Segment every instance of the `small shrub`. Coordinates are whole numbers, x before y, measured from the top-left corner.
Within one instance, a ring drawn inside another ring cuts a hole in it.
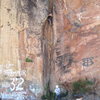
[[[40,98],[43,100],[54,100],[55,96],[55,93],[50,90],[49,83],[48,83],[45,88],[45,92],[47,92]]]
[[[60,94],[61,98],[66,97],[68,95],[68,91],[64,92],[66,93],[62,93]]]
[[[84,94],[90,92],[94,83],[92,81],[86,80],[80,80],[78,81],[77,81],[72,84],[72,86],[73,90],[72,88],[73,94]]]
[[[33,62],[33,60],[29,58],[25,58],[27,59],[24,61],[29,62]]]

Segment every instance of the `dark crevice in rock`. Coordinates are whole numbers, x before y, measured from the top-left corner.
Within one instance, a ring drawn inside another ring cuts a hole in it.
[[[44,80],[43,78],[44,83],[44,87],[49,81],[50,83],[50,78],[52,65],[53,57],[53,29],[51,24],[49,24],[48,19],[47,19],[43,28],[43,35],[42,44],[43,58],[43,63],[44,61],[43,66],[43,76]]]
[[[44,88],[49,81],[50,84],[51,78],[50,80],[51,76],[51,73],[53,65],[53,54],[54,50],[53,47],[54,49],[53,43],[54,39],[53,28],[53,6],[52,2],[53,4],[52,0],[51,1],[49,0],[48,15],[48,16],[43,26],[43,33],[42,37],[43,37],[42,41],[42,45],[43,59],[43,78]]]

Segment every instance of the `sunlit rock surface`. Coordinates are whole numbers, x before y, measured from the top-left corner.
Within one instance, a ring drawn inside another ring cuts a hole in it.
[[[65,86],[70,83],[76,80],[84,78],[94,79],[100,82],[100,60],[99,62],[100,56],[100,30],[99,32],[100,26],[100,0],[0,0],[0,93],[3,100],[7,99],[8,100],[33,100],[33,98],[40,97],[43,92],[43,86],[44,88],[49,81],[52,91],[56,84],[62,84]]]
[[[0,94],[2,99],[5,100],[5,99],[10,100],[32,100],[40,95],[43,91],[43,79],[42,75],[43,63],[42,50],[41,46],[42,32],[42,28],[45,21],[47,17],[48,5],[48,1],[44,0],[0,0]]]
[[[56,78],[59,83],[69,83],[76,80],[89,77],[88,78],[100,80],[100,69],[99,71],[100,65],[100,60],[99,62],[100,56],[100,30],[99,32],[100,24],[100,10],[99,12],[100,6],[100,0],[56,0],[54,3],[54,25],[55,43],[55,72]]]

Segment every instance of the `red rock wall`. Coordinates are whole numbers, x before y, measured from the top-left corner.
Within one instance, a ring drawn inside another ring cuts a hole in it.
[[[100,63],[99,58],[100,52],[99,54],[100,48],[100,33],[99,29],[100,25],[100,0],[0,0],[0,76],[0,92],[3,99],[12,99],[16,100],[31,99],[38,96],[42,96],[39,94],[43,93],[43,86],[45,87],[47,82],[49,81],[53,90],[54,86],[55,88],[55,84],[62,84],[66,82],[69,83],[79,79],[88,77],[93,79],[94,78],[100,80],[99,75],[100,77],[99,65]]]
[[[54,25],[55,43],[55,72],[56,78],[58,83],[69,82],[71,82],[78,79],[83,78],[89,77],[90,78],[95,78],[99,80],[100,80],[100,70],[99,72],[100,66],[100,60],[99,62],[100,56],[100,30],[99,32],[100,24],[100,0],[55,0],[54,5]]]

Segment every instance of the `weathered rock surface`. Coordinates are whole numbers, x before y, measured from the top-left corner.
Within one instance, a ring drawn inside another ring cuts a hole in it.
[[[0,93],[1,97],[3,100],[7,99],[7,100],[11,99],[16,100],[32,100],[38,96],[42,96],[40,95],[43,91],[43,79],[42,75],[43,63],[43,58],[41,45],[42,33],[42,28],[45,21],[47,17],[48,9],[48,1],[44,0],[0,0]]]
[[[99,62],[100,56],[100,30],[99,32],[100,24],[100,0],[0,0],[0,92],[3,100],[4,99],[24,100],[26,95],[26,100],[32,100],[32,98],[38,97],[43,91],[43,87],[45,87],[47,82],[50,82],[52,90],[55,86],[55,84],[62,84],[66,85],[76,80],[84,78],[96,79],[96,80],[100,81],[100,60]],[[15,94],[18,93],[18,95]]]
[[[79,79],[83,79],[87,78],[91,79],[95,79],[99,81],[100,81],[100,73],[99,69],[100,61],[99,63],[100,55],[100,30],[99,32],[100,24],[100,10],[99,12],[100,6],[100,0],[57,0],[54,3],[54,35],[55,53],[55,76],[57,77],[52,81],[55,81],[55,79],[57,83],[66,85],[67,87],[67,84]],[[90,100],[92,99],[87,99]]]
[[[55,5],[54,12],[54,32],[56,36],[55,37],[55,59],[56,67],[55,65],[56,70],[55,71],[60,74],[56,74],[58,79],[58,75],[59,75],[59,80],[62,82],[66,81],[68,82],[73,81],[79,78],[84,77],[98,78],[99,80],[99,67],[100,61],[99,63],[100,47],[99,49],[100,41],[100,33],[99,29],[100,23],[100,13],[99,8],[100,10],[99,0],[87,0],[89,1],[83,0],[61,0],[63,1],[58,0],[53,4]]]

